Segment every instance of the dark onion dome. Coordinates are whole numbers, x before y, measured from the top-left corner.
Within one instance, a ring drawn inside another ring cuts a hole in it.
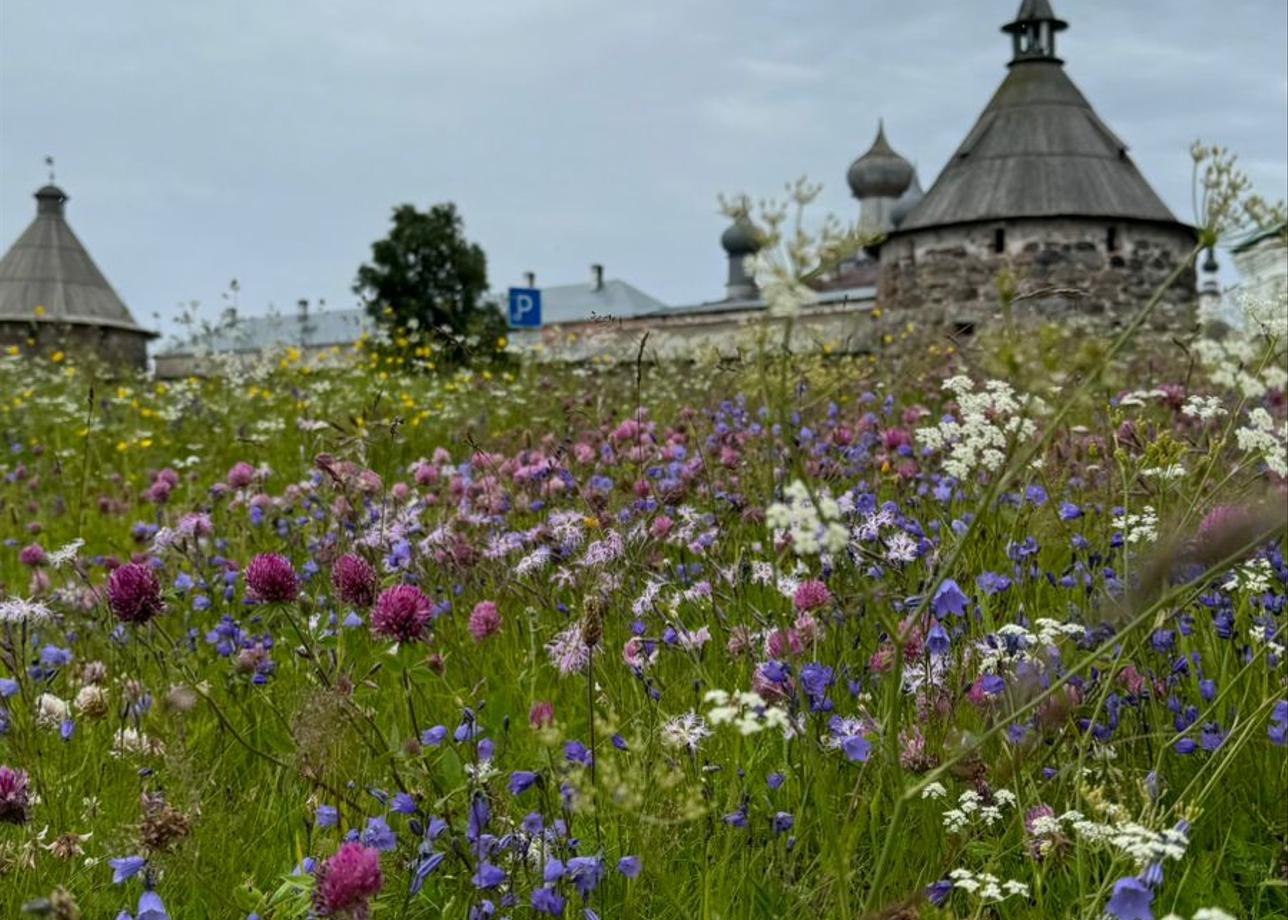
[[[1182,226],[1131,161],[1125,143],[1103,122],[1054,56],[1053,33],[1065,24],[1053,16],[1048,0],[1025,0],[1015,26],[1022,27],[1017,52],[1001,85],[925,196],[897,228],[896,233],[977,222],[1029,218],[1082,218],[1144,221]]]
[[[756,253],[761,247],[761,241],[759,231],[751,220],[745,215],[739,215],[723,233],[721,237],[721,244],[729,256],[747,256]]]
[[[854,196],[860,199],[872,197],[897,198],[903,194],[912,180],[914,171],[911,163],[892,149],[885,137],[883,123],[879,123],[877,136],[870,149],[851,164],[847,173],[847,180]]]
[[[892,208],[890,214],[891,223],[897,228],[925,195],[917,173],[914,167],[913,177],[911,183]]]

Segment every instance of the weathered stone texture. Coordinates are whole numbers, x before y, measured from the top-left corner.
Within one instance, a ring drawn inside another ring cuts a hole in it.
[[[41,322],[0,322],[0,347],[18,346],[24,353],[31,352],[46,354],[61,350],[70,354],[93,356],[110,368],[141,369],[147,365],[147,343],[151,335],[143,330],[132,330],[103,326]]]
[[[881,248],[878,305],[930,325],[981,324],[1001,316],[1000,278],[1009,276],[1018,297],[1014,312],[1047,320],[1083,318],[1109,330],[1128,321],[1191,253],[1195,238],[1184,226],[1071,219],[1001,221],[930,229],[896,235]],[[1154,330],[1180,332],[1189,329],[1196,320],[1195,274],[1192,264],[1179,273],[1150,319]]]

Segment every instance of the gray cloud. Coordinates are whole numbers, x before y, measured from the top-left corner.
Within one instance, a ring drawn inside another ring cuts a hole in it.
[[[772,195],[801,173],[826,185],[818,210],[854,217],[843,171],[871,140],[882,115],[893,144],[917,163],[928,185],[1002,78],[1009,47],[997,28],[1015,12],[1016,0],[871,2],[752,0],[658,0],[646,7],[567,0],[325,2],[180,4],[149,0],[120,5],[7,0],[0,8],[0,245],[7,245],[30,218],[44,154],[56,154],[71,221],[140,321],[171,318],[179,301],[200,300],[212,316],[228,279],[241,279],[243,310],[287,309],[300,296],[348,306],[350,280],[397,203],[454,200],[490,257],[492,284],[503,288],[531,268],[548,284],[581,279],[592,260],[670,303],[719,297],[723,276],[717,192]],[[1218,7],[1194,0],[1055,0],[1071,27],[1060,46],[1072,75],[1180,219],[1191,218],[1188,144],[1198,136],[1233,147],[1264,194],[1288,195],[1288,11],[1281,0],[1255,0]]]

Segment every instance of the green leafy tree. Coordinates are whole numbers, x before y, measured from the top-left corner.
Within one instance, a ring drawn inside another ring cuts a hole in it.
[[[486,256],[480,246],[465,239],[462,220],[453,203],[436,204],[424,213],[408,203],[394,208],[390,235],[372,244],[371,261],[358,269],[354,290],[362,299],[369,314],[396,339],[404,338],[430,345],[445,364],[456,365],[493,352],[498,339],[505,334],[505,320],[497,308],[484,299],[487,288]]]

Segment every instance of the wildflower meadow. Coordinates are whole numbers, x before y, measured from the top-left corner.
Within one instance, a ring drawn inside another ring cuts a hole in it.
[[[1139,341],[1003,328],[965,343],[906,329],[883,334],[870,355],[761,351],[738,361],[560,367],[522,359],[425,374],[415,354],[366,346],[318,365],[293,350],[210,377],[170,381],[117,375],[61,355],[0,359],[0,915],[72,918],[704,918],[1196,918],[1288,916],[1288,687],[1285,682],[1285,330],[1280,306],[1219,338]]]

